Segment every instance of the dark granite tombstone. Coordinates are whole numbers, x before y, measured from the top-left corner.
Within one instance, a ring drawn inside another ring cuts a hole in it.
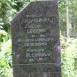
[[[40,1],[32,2],[25,8],[20,12],[17,15],[13,20],[12,23],[12,41],[13,57],[13,67],[14,77],[61,77],[61,72],[60,55],[60,50],[59,33],[59,22],[58,11],[58,7],[57,0],[52,0],[50,1]]]

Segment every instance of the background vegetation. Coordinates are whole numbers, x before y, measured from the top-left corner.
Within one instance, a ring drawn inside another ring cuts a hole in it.
[[[77,3],[77,0],[69,0],[68,4],[69,12],[68,10],[69,16],[69,32],[70,30],[69,34],[70,38],[67,38],[66,35],[67,30],[66,27],[66,1],[64,0],[59,0],[59,8],[60,24],[60,30],[61,38],[60,36],[61,40],[61,51],[62,55],[61,53],[62,65],[62,77],[77,77],[77,75],[76,70],[77,72],[77,65],[76,67],[77,63],[77,37],[76,39],[77,35],[77,5],[76,7]],[[18,11],[24,7],[30,2],[32,1],[29,0],[0,0],[0,77],[13,77],[12,74],[12,63],[11,50],[12,52],[11,47],[11,37],[10,24],[12,23],[10,23],[12,20],[14,16]]]

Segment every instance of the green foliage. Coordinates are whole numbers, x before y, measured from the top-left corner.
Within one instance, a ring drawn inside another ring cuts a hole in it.
[[[60,25],[60,29],[63,36],[65,36],[66,32],[66,4],[65,0],[59,0],[59,15]]]
[[[3,30],[0,30],[0,44],[5,41],[6,41],[8,37],[8,33]]]
[[[11,39],[7,40],[7,41],[2,43],[1,46],[0,50],[1,48],[0,53],[0,77],[12,77],[12,72],[13,74],[12,69],[12,62],[11,49]]]
[[[64,37],[62,35],[61,37],[61,47],[62,51],[61,49],[62,53],[61,55],[62,63],[62,77],[76,77],[77,75],[76,70],[77,72],[77,66],[76,66],[77,64],[76,60],[77,62],[77,39],[70,38],[66,41]]]
[[[8,33],[4,30],[0,29],[0,77],[12,77],[12,63],[11,50],[11,39],[9,39],[9,37]],[[10,72],[9,73],[9,71],[10,71]]]
[[[12,7],[16,5],[16,3],[12,0],[0,0],[0,26],[3,28],[0,28],[8,32],[10,28],[10,22],[13,18],[14,14],[16,13],[16,9]]]
[[[69,1],[68,4],[68,8],[69,12],[68,10],[69,16],[69,24],[70,32],[70,36],[74,36],[73,37],[76,35],[77,37],[77,11],[76,13],[77,9],[77,6],[76,8],[77,2],[77,0],[67,0]],[[60,23],[60,27],[62,35],[65,36],[66,34],[66,0],[59,0],[59,13]]]

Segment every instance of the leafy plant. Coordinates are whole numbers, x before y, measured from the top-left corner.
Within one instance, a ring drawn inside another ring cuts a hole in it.
[[[77,64],[76,62],[77,60],[77,39],[69,38],[66,42],[65,37],[64,39],[61,35],[62,39],[61,37],[61,47],[62,51],[61,55],[62,65],[62,77],[76,77],[77,75],[76,71],[77,69],[75,69]]]
[[[12,77],[12,62],[11,49],[11,39],[7,40],[7,41],[2,43],[1,47],[0,56],[0,77]]]

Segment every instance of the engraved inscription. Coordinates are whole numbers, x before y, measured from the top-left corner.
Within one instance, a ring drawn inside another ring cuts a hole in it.
[[[52,37],[52,32],[51,35],[48,35],[47,32],[50,32],[50,29],[49,29],[51,25],[50,24],[48,25],[45,23],[53,23],[53,18],[49,17],[51,18],[44,18],[46,17],[42,18],[36,17],[38,18],[30,18],[29,20],[29,18],[24,21],[25,24],[24,24],[22,28],[24,29],[24,35],[25,39],[23,38],[21,38],[17,39],[17,41],[21,47],[21,42],[25,48],[26,46],[26,50],[23,52],[25,52],[24,56],[25,58],[24,59],[25,63],[29,63],[34,62],[34,63],[38,62],[42,62],[43,64],[44,61],[47,62],[45,61],[49,62],[47,61],[51,62],[52,52],[49,48],[48,45],[51,45],[54,40],[54,37]],[[21,57],[23,56],[22,54]],[[43,24],[40,24],[41,23]]]

